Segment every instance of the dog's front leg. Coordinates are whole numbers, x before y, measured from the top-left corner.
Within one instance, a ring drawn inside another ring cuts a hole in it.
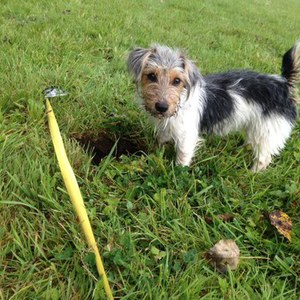
[[[189,133],[184,136],[185,137],[179,138],[176,142],[176,163],[177,165],[188,166],[191,164],[199,139],[198,134],[189,132]]]

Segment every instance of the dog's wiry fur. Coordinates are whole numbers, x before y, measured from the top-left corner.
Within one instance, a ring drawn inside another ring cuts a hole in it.
[[[268,75],[245,70],[202,76],[193,62],[185,57],[179,50],[174,50],[166,46],[155,45],[148,49],[138,48],[130,52],[127,62],[129,70],[133,75],[142,105],[151,115],[155,124],[159,144],[173,140],[176,148],[176,162],[181,165],[188,166],[191,162],[202,133],[210,133],[224,135],[242,129],[246,130],[247,142],[253,147],[254,157],[253,171],[264,170],[270,163],[273,155],[277,155],[284,146],[286,141],[290,135],[296,120],[296,84],[299,80],[300,68],[300,40],[283,56],[282,67],[282,75]]]

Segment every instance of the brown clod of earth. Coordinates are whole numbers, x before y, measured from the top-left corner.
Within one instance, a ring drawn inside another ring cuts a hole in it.
[[[205,257],[215,269],[222,273],[225,273],[228,269],[229,268],[232,270],[236,270],[238,266],[240,259],[240,251],[238,247],[235,242],[236,241],[230,240],[221,240],[215,244],[209,251],[205,253]]]

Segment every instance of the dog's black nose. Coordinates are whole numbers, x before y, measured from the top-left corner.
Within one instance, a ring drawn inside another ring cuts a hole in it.
[[[156,102],[155,104],[155,108],[158,112],[163,113],[167,111],[169,106],[166,102]]]

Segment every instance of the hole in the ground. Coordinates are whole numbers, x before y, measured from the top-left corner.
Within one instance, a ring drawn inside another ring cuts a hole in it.
[[[111,151],[116,142],[117,143],[113,155],[114,157],[118,158],[122,155],[140,155],[144,152],[148,152],[146,150],[145,142],[137,140],[133,138],[120,136],[119,137],[109,133],[102,131],[97,136],[88,133],[84,134],[73,134],[72,136],[85,150],[90,152],[93,156],[92,161],[93,164],[98,165],[104,157],[106,157]]]

